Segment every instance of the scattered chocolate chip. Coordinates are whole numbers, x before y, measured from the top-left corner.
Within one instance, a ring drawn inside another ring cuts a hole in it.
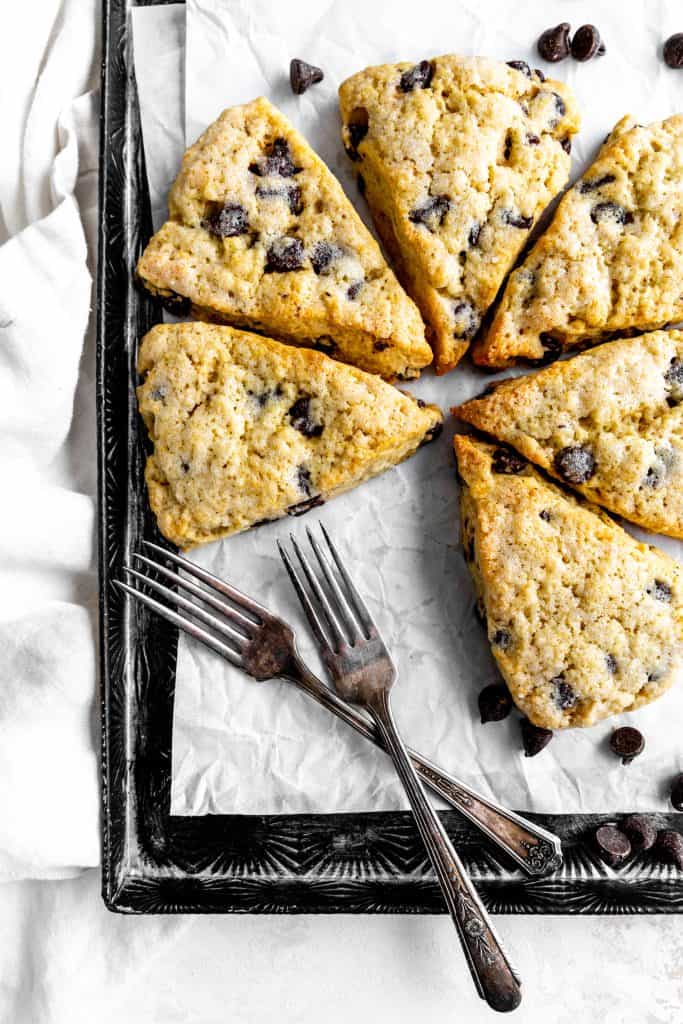
[[[666,40],[663,47],[663,58],[668,67],[675,69],[683,68],[683,33],[675,33]]]
[[[642,486],[651,489],[658,489],[663,483],[664,479],[661,466],[654,466],[649,468],[642,480]]]
[[[671,786],[670,798],[672,806],[678,811],[683,811],[683,774],[678,774],[673,780]]]
[[[297,95],[301,95],[307,91],[311,86],[322,81],[324,77],[323,71],[318,67],[299,59],[292,59],[290,63],[290,83],[293,93]]]
[[[501,211],[500,219],[502,223],[518,229],[529,229],[532,225],[533,221],[533,217],[526,217],[518,212],[506,208]]]
[[[410,69],[402,73],[399,84],[400,90],[404,93],[412,92],[416,88],[427,89],[431,83],[434,72],[434,67],[429,61],[423,60]]]
[[[375,340],[373,343],[373,350],[376,352],[381,352],[385,350],[390,347],[390,343],[385,341],[379,340]]]
[[[352,301],[357,298],[363,286],[364,282],[362,279],[358,281],[354,282],[348,287],[346,292],[347,298]]]
[[[659,580],[655,580],[653,586],[646,591],[656,599],[665,603],[669,603],[671,600],[672,593],[670,585],[664,581]]]
[[[239,204],[226,202],[222,207],[202,220],[202,226],[211,234],[219,238],[240,236],[248,233],[249,225],[247,211]]]
[[[535,146],[540,144],[540,138],[537,134],[529,133],[525,137],[525,141],[527,145]]]
[[[550,522],[552,517],[550,511],[545,509],[540,511],[539,515],[542,520],[546,522]]]
[[[508,650],[512,642],[512,634],[506,629],[501,628],[496,630],[491,638],[491,644],[499,648],[504,651]]]
[[[272,399],[281,397],[283,392],[279,383],[274,389],[266,389],[257,393],[249,389],[247,393],[250,397],[254,398],[259,407],[263,409]]]
[[[571,54],[574,59],[580,62],[585,62],[597,56],[601,56],[605,54],[606,50],[605,46],[600,36],[598,29],[592,24],[587,24],[579,27],[576,31],[571,42]]]
[[[679,832],[672,830],[660,830],[657,834],[656,840],[653,848],[653,852],[661,862],[673,864],[683,870],[683,837]]]
[[[419,446],[420,448],[431,443],[439,437],[443,430],[443,422],[439,421],[424,434]]]
[[[154,401],[159,401],[163,402],[167,396],[167,391],[166,387],[162,385],[155,388],[149,393],[149,398]]]
[[[345,147],[348,156],[354,161],[358,161],[362,159],[357,148],[359,144],[367,135],[369,126],[367,118],[367,111],[364,111],[365,115],[365,119],[357,122],[348,123],[347,129],[350,145]]]
[[[565,136],[560,140],[560,144],[564,151],[570,155],[572,146],[570,136]]]
[[[494,721],[500,721],[506,718],[512,709],[513,704],[510,692],[504,684],[492,684],[485,687],[478,696],[478,703],[482,725]]]
[[[299,489],[302,493],[308,496],[311,494],[311,479],[310,470],[302,464],[297,469],[296,483]]]
[[[286,514],[294,517],[302,515],[314,508],[319,507],[325,504],[324,500],[319,494],[296,504],[288,507]]]
[[[537,47],[539,55],[545,60],[552,63],[560,61],[566,58],[570,52],[570,44],[569,39],[570,25],[567,23],[561,23],[556,26],[546,30],[542,33],[537,42]]]
[[[620,826],[621,830],[628,838],[634,851],[645,851],[650,849],[654,845],[657,834],[657,830],[651,818],[646,815],[634,814],[629,816],[622,821]]]
[[[670,405],[676,405],[683,401],[683,360],[673,357],[665,374],[664,379],[667,385],[668,396],[667,400]]]
[[[432,233],[436,231],[442,224],[451,205],[450,199],[445,195],[430,197],[418,206],[409,212],[409,220],[413,223],[425,226]]]
[[[264,273],[276,272],[281,273],[302,269],[304,264],[304,246],[300,239],[284,236],[275,240],[267,251],[266,263]]]
[[[343,256],[343,250],[338,246],[325,241],[314,243],[310,256],[310,260],[314,271],[317,275],[323,275],[327,273],[332,263]]]
[[[542,332],[539,339],[544,352],[543,356],[528,361],[534,366],[545,366],[557,360],[563,352],[562,342],[546,333]]]
[[[508,66],[520,72],[530,79],[531,77],[531,70],[529,66],[525,61],[519,60],[506,61]]]
[[[480,235],[482,227],[481,223],[475,221],[471,226],[468,236],[468,242],[471,247],[477,246]]]
[[[554,458],[554,466],[563,479],[572,484],[581,484],[586,482],[595,474],[597,463],[590,449],[582,445],[575,445],[566,447],[557,452]]]
[[[616,673],[618,666],[617,661],[613,654],[607,653],[605,656],[605,662],[607,670],[612,675]]]
[[[184,460],[181,460],[180,466],[183,473],[185,474],[189,473],[190,469],[190,463]]]
[[[527,464],[526,460],[508,448],[496,448],[493,454],[491,466],[493,472],[498,474],[513,475],[519,474],[526,468]]]
[[[627,836],[615,826],[609,825],[603,825],[596,830],[595,839],[599,855],[608,865],[615,867],[621,864],[632,853],[631,844]]]
[[[175,293],[154,296],[160,305],[170,313],[178,317],[188,316],[191,311],[191,300],[187,297]]]
[[[289,410],[290,421],[293,428],[297,430],[305,436],[310,438],[319,437],[322,433],[324,428],[323,424],[317,423],[311,418],[310,404],[311,400],[309,396],[302,396],[296,400]]]
[[[313,341],[313,347],[322,352],[329,354],[333,353],[337,347],[336,343],[329,335],[321,335]]]
[[[281,188],[257,187],[255,191],[256,196],[260,198],[277,198],[285,200],[288,204],[291,212],[295,215],[299,215],[303,210],[303,206],[301,196],[301,189],[297,186],[290,185]]]
[[[301,172],[302,168],[295,165],[293,161],[287,140],[282,137],[277,137],[259,160],[249,165],[249,171],[258,176],[270,176],[291,177]]]
[[[632,212],[627,210],[618,203],[607,201],[598,204],[592,208],[590,215],[593,223],[597,224],[611,221],[616,224],[623,225],[632,223],[634,219]]]
[[[566,105],[562,97],[557,93],[553,93],[555,112],[551,117],[548,123],[549,129],[554,129],[559,123],[566,112]]]
[[[614,753],[622,759],[622,764],[627,765],[631,763],[633,759],[643,752],[645,745],[645,741],[642,734],[638,729],[628,726],[617,728],[612,734],[609,741],[610,747]]]
[[[504,145],[503,156],[504,160],[507,161],[511,155],[513,142],[511,133],[509,130],[506,134]]]
[[[520,721],[520,726],[524,751],[526,757],[534,757],[546,747],[553,737],[552,730],[535,726],[535,725],[525,718]]]
[[[578,185],[578,189],[579,193],[584,194],[594,191],[602,187],[615,181],[616,177],[614,174],[608,173],[599,178],[590,180],[586,179],[581,180]]]
[[[462,299],[453,306],[453,317],[455,328],[455,336],[459,338],[469,340],[475,336],[481,324],[481,318],[479,314],[472,304]]]
[[[358,190],[361,196],[365,196],[366,187],[365,178],[360,173],[357,177],[357,184]]]
[[[543,71],[539,68],[535,68],[533,73],[538,79],[542,83],[546,81],[546,77]]]
[[[563,674],[558,675],[550,680],[553,691],[553,699],[558,708],[562,710],[569,710],[576,706],[578,698],[575,692],[569,683],[567,683]]]

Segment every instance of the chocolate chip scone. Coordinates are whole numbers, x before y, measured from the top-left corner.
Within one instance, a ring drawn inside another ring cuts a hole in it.
[[[151,507],[166,538],[183,547],[209,542],[283,515],[299,515],[403,460],[439,433],[443,417],[436,406],[427,406],[375,376],[333,360],[313,350],[294,347],[228,327],[186,323],[156,326],[143,338],[137,366],[144,379],[138,390],[139,407],[154,446],[145,473]]]
[[[571,136],[578,130],[579,118],[573,95],[565,84],[549,80],[520,61],[515,67],[487,59],[446,55],[412,66],[406,63],[368,68],[345,81],[339,91],[345,149],[354,164],[378,231],[405,287],[416,301],[428,325],[439,374],[453,368],[464,353],[526,240],[536,219],[569,178]]]
[[[683,317],[683,114],[643,127],[628,117],[618,123],[589,170],[564,196],[549,227],[533,247],[523,264],[511,274],[487,334],[473,347],[474,362],[500,368],[519,360],[546,361],[573,347],[592,344],[613,333],[656,329]]]
[[[681,628],[683,624],[683,579],[679,565],[655,548],[635,541],[604,513],[585,504],[549,482],[515,452],[456,435],[455,446],[463,486],[461,492],[462,538],[494,656],[516,704],[535,725],[551,729],[591,725],[610,715],[634,709],[659,697],[677,678],[681,665]]]
[[[418,310],[399,285],[379,249],[333,175],[283,115],[264,98],[226,110],[184,155],[181,171],[169,194],[169,219],[149,242],[136,271],[148,289],[166,299],[174,311],[201,319],[254,329],[288,342],[317,347],[338,358],[391,379],[415,377],[433,359]]]
[[[454,415],[519,450],[524,456],[606,508],[647,529],[683,539],[683,331],[658,331],[632,339],[610,342],[533,374],[501,382],[488,393],[453,410]]]

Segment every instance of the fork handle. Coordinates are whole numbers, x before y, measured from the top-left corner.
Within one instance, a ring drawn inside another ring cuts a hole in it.
[[[504,1012],[514,1010],[521,1002],[520,982],[501,945],[486,911],[434,809],[429,802],[411,762],[408,752],[397,731],[391,710],[388,689],[375,693],[371,703],[367,705],[403,785],[420,832],[460,939],[474,980],[480,995],[495,1011]]]
[[[411,749],[406,748],[420,779],[477,827],[493,842],[513,858],[529,875],[540,877],[556,869],[562,862],[561,843],[558,837],[491,800],[482,796],[463,783]],[[342,699],[313,674],[298,656],[285,677],[380,748],[385,749],[383,738],[372,720]]]

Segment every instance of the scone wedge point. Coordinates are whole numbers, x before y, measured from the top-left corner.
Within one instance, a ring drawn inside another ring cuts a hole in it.
[[[569,179],[571,136],[578,130],[579,116],[571,90],[560,82],[548,80],[521,62],[518,68],[488,59],[444,55],[413,66],[407,63],[370,67],[346,80],[339,89],[345,149],[353,162],[379,234],[404,286],[419,306],[428,326],[438,374],[450,370],[463,355],[541,213]]]
[[[612,714],[633,710],[658,698],[679,677],[681,666],[681,629],[683,622],[683,579],[680,566],[656,548],[637,542],[609,517],[551,483],[513,451],[460,435],[455,440],[461,487],[462,540],[495,659],[518,708],[537,726],[553,729],[591,725]]]
[[[647,529],[683,539],[683,331],[657,331],[634,338],[610,342],[526,376],[510,379],[497,384],[491,391],[452,410],[457,417],[514,448],[531,461],[598,504]]]
[[[340,359],[390,379],[415,377],[433,359],[420,315],[385,262],[379,248],[331,172],[285,117],[264,98],[225,110],[184,156],[182,167],[169,195],[169,218],[148,244],[136,268],[139,279],[174,311],[203,320],[255,330],[287,342],[319,348]]]
[[[163,535],[179,546],[188,547],[215,540],[285,515],[299,515],[402,461],[439,433],[443,418],[436,406],[427,406],[373,375],[336,361],[316,351],[291,346],[225,326],[185,323],[153,327],[141,343],[137,367],[144,380],[138,390],[139,407],[154,446],[145,471],[150,503]]]
[[[474,346],[473,359],[481,365],[500,368],[518,361],[547,361],[572,348],[593,344],[613,334],[652,330],[683,319],[683,114],[647,126],[637,125],[631,116],[619,122],[601,149],[595,162],[561,200],[550,226],[533,247],[522,265],[511,274],[488,331]]]

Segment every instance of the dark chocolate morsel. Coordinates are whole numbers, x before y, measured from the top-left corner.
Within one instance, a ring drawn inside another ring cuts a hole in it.
[[[546,522],[550,522],[552,517],[549,510],[544,509],[540,511],[539,515],[542,520]]]
[[[302,269],[304,264],[304,247],[301,239],[284,236],[275,240],[268,249],[264,273],[283,273]]]
[[[607,671],[612,675],[616,673],[618,667],[618,663],[616,659],[612,653],[606,653],[605,656],[605,660]]]
[[[485,687],[478,696],[478,703],[482,725],[494,721],[500,721],[506,718],[512,709],[513,704],[509,689],[503,684],[492,684]]]
[[[555,468],[562,478],[568,482],[575,485],[585,483],[595,474],[597,463],[590,449],[582,445],[575,445],[566,447],[557,452],[554,458],[554,464]]]
[[[560,140],[560,144],[565,152],[570,155],[572,145],[570,136],[565,136]]]
[[[597,224],[605,222],[612,222],[619,225],[623,225],[632,223],[634,219],[632,212],[627,210],[619,204],[611,201],[607,201],[598,204],[592,208],[590,215],[593,223]]]
[[[635,757],[639,755],[643,752],[645,745],[645,741],[642,734],[638,729],[628,726],[617,728],[612,734],[609,741],[611,750],[622,759],[622,764],[627,765],[631,763]]]
[[[422,439],[419,446],[420,448],[431,443],[439,437],[443,430],[443,422],[439,421],[432,427],[428,430]]]
[[[663,58],[668,67],[675,69],[683,68],[683,33],[675,33],[666,40],[663,47]]]
[[[298,215],[303,211],[303,206],[301,196],[301,189],[297,186],[289,185],[281,188],[260,186],[256,188],[255,193],[258,198],[277,198],[285,200],[288,203],[291,214]]]
[[[641,814],[633,814],[624,819],[621,823],[621,830],[628,838],[634,851],[645,851],[650,849],[654,845],[657,834],[657,830],[651,817]]]
[[[535,756],[543,750],[549,743],[553,737],[552,730],[547,729],[536,726],[526,718],[520,720],[520,726],[524,751],[526,757],[531,757]]]
[[[656,599],[665,603],[669,603],[671,600],[672,593],[670,585],[664,581],[659,580],[655,580],[653,586],[646,591]]]
[[[511,210],[506,208],[501,211],[501,222],[512,227],[526,230],[532,227],[533,217],[524,216],[518,211]]]
[[[357,298],[363,286],[364,282],[363,280],[359,280],[349,285],[346,293],[347,299],[352,301]]]
[[[531,70],[529,66],[525,61],[521,60],[513,60],[506,62],[508,66],[520,72],[530,79],[531,77]]]
[[[299,516],[304,514],[316,507],[319,507],[325,504],[324,500],[319,494],[289,507],[286,514],[293,517]]]
[[[553,691],[553,698],[555,703],[560,710],[569,710],[576,706],[578,698],[574,690],[566,680],[563,674],[558,675],[550,680]]]
[[[677,357],[672,357],[669,367],[664,375],[664,379],[667,385],[668,396],[667,401],[670,406],[674,406],[683,401],[683,360]]]
[[[569,55],[570,51],[569,37],[570,27],[569,23],[561,23],[556,26],[545,30],[538,39],[537,46],[539,55],[545,60],[552,63],[560,61],[564,59]]]
[[[249,165],[249,171],[258,176],[270,176],[291,177],[301,172],[302,168],[294,164],[287,140],[283,137],[276,137],[264,155],[256,161]]]
[[[437,196],[431,196],[409,212],[409,220],[413,223],[425,226],[433,233],[441,226],[451,205],[450,200],[447,195],[441,195]]]
[[[328,272],[331,264],[343,256],[343,250],[338,246],[332,243],[325,241],[315,242],[310,254],[310,259],[314,272],[318,275],[323,275]]]
[[[612,183],[616,180],[616,176],[614,174],[608,173],[597,179],[583,179],[578,184],[578,190],[580,194],[584,194],[595,191],[605,185]]]
[[[620,865],[632,853],[631,844],[627,836],[614,825],[603,825],[596,830],[595,841],[599,855],[606,863],[613,867]]]
[[[324,425],[320,423],[316,423],[312,418],[310,408],[311,400],[309,396],[302,396],[294,402],[289,411],[290,420],[292,427],[308,438],[319,437],[323,433]]]
[[[512,642],[512,636],[508,629],[500,628],[496,630],[491,638],[491,644],[499,648],[503,651],[508,650]]]
[[[219,238],[240,236],[248,233],[249,225],[247,211],[239,204],[226,202],[222,207],[207,216],[201,224],[209,233]]]
[[[322,81],[324,77],[323,70],[300,59],[292,59],[290,63],[290,84],[293,92],[297,95],[301,95],[307,91],[311,86]]]
[[[480,235],[482,227],[480,223],[475,221],[471,226],[469,231],[468,238],[468,242],[471,247],[477,246]]]
[[[427,89],[431,83],[434,72],[434,67],[429,61],[423,60],[408,70],[402,73],[399,83],[399,89],[404,93],[412,92],[416,88]]]
[[[510,449],[500,447],[495,450],[492,457],[491,467],[493,472],[499,474],[512,475],[516,475],[520,473],[526,468],[527,464],[526,460]]]
[[[673,780],[671,786],[670,798],[672,806],[678,811],[683,811],[683,774],[678,774]]]
[[[367,112],[363,107],[354,112],[359,119],[348,124],[347,128],[350,144],[345,147],[348,156],[354,161],[360,161],[362,158],[358,151],[358,145],[367,136],[369,125]]]
[[[579,27],[576,31],[571,42],[571,54],[574,59],[580,62],[585,62],[595,57],[604,55],[606,51],[604,44],[601,39],[598,29],[593,24],[586,24]]]
[[[472,304],[462,299],[453,306],[453,317],[455,325],[455,336],[462,339],[469,340],[475,336],[481,324],[481,318],[479,314]]]
[[[653,848],[653,852],[658,859],[665,863],[673,864],[677,867],[683,870],[683,837],[679,832],[672,830],[661,830],[657,833],[657,837]]]

